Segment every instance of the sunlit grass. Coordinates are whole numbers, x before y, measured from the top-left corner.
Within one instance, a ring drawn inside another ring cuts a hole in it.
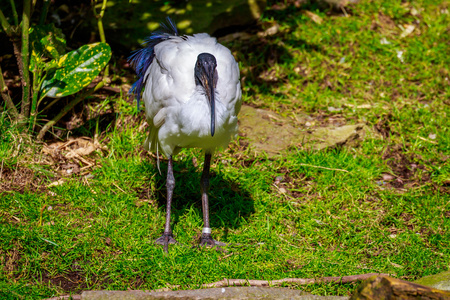
[[[236,41],[229,45],[240,60],[244,82],[244,101],[250,104],[271,109],[287,116],[302,112],[314,117],[342,116],[348,124],[365,123],[379,131],[379,137],[367,139],[356,147],[313,151],[297,149],[279,157],[256,156],[240,142],[233,142],[230,148],[216,156],[212,168],[210,198],[213,236],[230,245],[221,251],[197,248],[202,222],[199,182],[203,157],[198,150],[185,150],[176,157],[175,170],[176,182],[173,210],[173,230],[180,245],[171,245],[168,255],[152,242],[162,233],[165,211],[165,161],[161,162],[162,176],[158,171],[155,160],[141,148],[146,132],[138,129],[144,119],[132,117],[136,110],[119,98],[117,102],[118,118],[117,127],[109,129],[101,138],[109,149],[96,157],[97,167],[87,175],[70,177],[63,184],[45,188],[54,179],[47,172],[34,168],[35,177],[43,180],[41,189],[32,185],[22,189],[0,191],[0,298],[5,299],[46,297],[89,289],[157,289],[173,285],[186,289],[227,278],[260,279],[270,280],[292,277],[340,276],[375,272],[388,273],[401,279],[412,280],[449,269],[450,256],[449,155],[450,157],[449,106],[450,90],[448,66],[449,15],[442,3],[415,2],[409,5],[396,1],[373,2],[364,0],[349,10],[348,18],[309,8],[323,19],[322,24],[316,24],[293,6],[281,11],[268,10],[262,22],[278,22],[280,33],[266,38],[255,50],[250,42]],[[8,149],[18,136],[2,113],[0,153],[2,165],[13,173],[20,168],[31,168],[30,153]],[[322,284],[296,288],[322,295],[348,295],[357,285]],[[398,25],[412,24],[417,27],[410,35],[400,38],[402,32]],[[391,182],[382,178],[387,174],[395,177]],[[403,63],[398,57],[398,51],[403,51]],[[277,60],[269,61],[270,52]],[[412,6],[419,12],[412,15]],[[330,112],[329,107],[342,109]]]

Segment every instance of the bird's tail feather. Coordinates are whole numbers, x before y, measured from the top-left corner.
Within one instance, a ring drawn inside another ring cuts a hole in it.
[[[156,152],[157,158],[157,167],[160,174],[161,174],[160,166],[159,153],[159,149],[160,147],[158,139],[158,134],[159,128],[153,127],[150,130],[148,135],[145,141],[144,146],[145,149],[151,152]]]
[[[158,44],[168,39],[173,36],[178,36],[178,31],[174,22],[167,16],[166,21],[167,24],[161,23],[160,26],[160,30],[151,33],[151,35],[145,39],[143,44],[145,47],[141,49],[134,51],[128,59],[131,66],[135,71],[138,77],[137,81],[134,83],[128,93],[136,95],[138,111],[139,109],[141,94],[145,84],[146,78],[145,73],[146,75],[147,70],[151,64],[155,55],[154,51],[154,47]]]

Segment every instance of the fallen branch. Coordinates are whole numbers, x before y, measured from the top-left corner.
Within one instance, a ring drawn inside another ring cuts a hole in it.
[[[300,285],[304,285],[326,283],[335,283],[342,284],[356,282],[365,280],[373,276],[389,276],[389,274],[379,273],[367,273],[369,274],[364,274],[336,277],[303,278],[286,278],[272,281],[264,280],[233,279],[229,279],[225,278],[223,280],[211,283],[203,284],[200,286],[203,288],[214,288],[234,286],[242,286],[261,287],[278,286],[287,283],[295,284]],[[181,285],[170,285],[166,288],[153,290],[154,292],[167,291],[168,289],[172,290],[181,288]]]
[[[281,285],[286,283],[290,283],[299,285],[303,285],[323,283],[341,283],[339,284],[349,283],[366,280],[372,276],[376,275],[381,276],[389,276],[388,274],[378,273],[367,273],[369,274],[352,275],[348,276],[336,277],[305,278],[286,278],[272,281],[262,280],[233,279],[228,279],[224,278],[223,280],[212,283],[204,284],[201,286],[204,288],[222,287],[235,286],[254,286],[259,287],[272,286],[276,286]]]

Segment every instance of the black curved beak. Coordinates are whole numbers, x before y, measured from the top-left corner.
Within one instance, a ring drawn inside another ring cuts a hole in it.
[[[211,114],[211,136],[214,136],[215,130],[215,95],[214,80],[214,76],[215,68],[212,73],[212,76],[211,74],[207,74],[207,78],[205,86],[206,93],[210,104]]]
[[[202,53],[198,55],[198,56],[195,68],[195,80],[197,85],[201,85],[205,91],[208,100],[210,105],[211,113],[211,136],[214,136],[215,130],[215,90],[218,79],[218,76],[216,68],[217,64],[216,59],[212,54],[206,53]]]

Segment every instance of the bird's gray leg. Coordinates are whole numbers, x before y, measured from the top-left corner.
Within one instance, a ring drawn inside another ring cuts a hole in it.
[[[166,220],[165,223],[164,232],[162,236],[155,241],[157,244],[164,245],[164,251],[168,253],[168,244],[173,244],[177,242],[173,237],[172,230],[170,225],[171,211],[171,207],[173,192],[175,185],[175,179],[173,173],[173,163],[172,156],[169,156],[168,163],[167,178],[166,182],[167,194]]]
[[[203,217],[204,223],[204,227],[202,233],[200,245],[214,246],[220,244],[212,238],[209,217],[209,210],[208,195],[210,170],[211,154],[205,154],[205,158],[202,176],[201,178],[202,200]]]

